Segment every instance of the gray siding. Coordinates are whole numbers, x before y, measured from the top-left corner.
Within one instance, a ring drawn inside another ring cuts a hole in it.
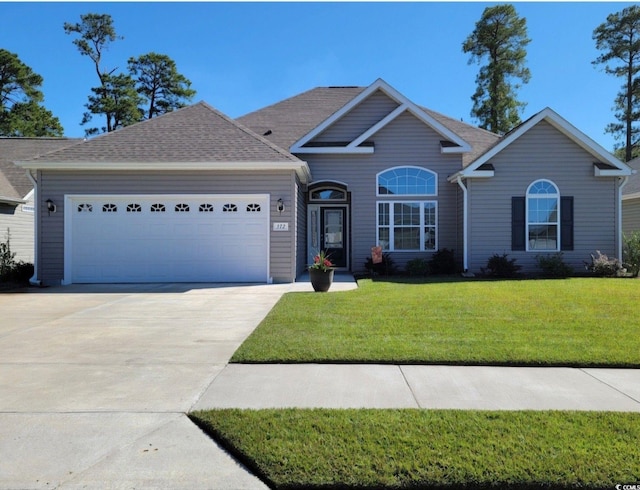
[[[457,202],[457,185],[446,182],[447,177],[461,168],[461,155],[441,154],[440,147],[441,136],[409,113],[405,112],[371,138],[375,143],[375,153],[367,155],[308,155],[307,159],[315,181],[326,180],[336,180],[346,183],[351,194],[351,218],[352,272],[363,271],[372,246],[376,246],[376,202],[390,199],[376,197],[376,174],[388,168],[407,165],[422,167],[438,173],[438,196],[418,199],[438,201],[438,248],[458,249],[456,212]],[[407,261],[416,257],[430,258],[431,253],[393,252],[392,259],[402,269]],[[370,107],[373,115],[379,118],[378,104],[365,101],[359,108],[362,114]],[[344,135],[337,134],[336,139],[349,139]]]
[[[584,150],[546,122],[541,122],[513,143],[490,161],[495,166],[495,176],[491,179],[468,179],[470,214],[469,219],[470,271],[477,272],[486,265],[488,258],[494,254],[507,253],[528,271],[536,271],[535,256],[541,252],[511,251],[511,196],[524,196],[529,185],[537,179],[548,179],[555,183],[562,196],[574,196],[574,251],[563,251],[565,261],[570,264],[578,271],[584,271],[584,261],[590,260],[590,254],[598,250],[612,257],[616,257],[616,182],[614,178],[594,178],[593,156]]]
[[[296,206],[287,204],[282,215],[275,210],[275,201],[281,197],[285,203],[294,203],[296,183],[294,172],[204,172],[198,171],[174,172],[117,172],[39,171],[41,236],[38,278],[46,284],[59,284],[64,275],[64,194],[254,194],[271,194],[270,221],[290,222],[289,232],[270,232],[270,274],[275,282],[290,282],[294,280],[296,267],[294,261],[296,225],[295,220]],[[50,198],[57,204],[57,212],[49,217],[44,202]]]
[[[7,230],[9,230],[11,251],[16,253],[15,260],[33,263],[34,259],[34,212],[24,212],[22,205],[0,205],[0,242],[5,242],[7,237]],[[33,198],[27,202],[27,205],[33,205]]]
[[[317,142],[351,142],[378,122],[391,112],[398,107],[399,104],[380,91],[377,91],[324,131],[313,140]]]
[[[626,235],[636,231],[640,231],[640,198],[633,198],[633,199],[622,200],[622,215],[623,219],[622,223],[623,231]]]
[[[296,244],[295,256],[296,258],[296,277],[298,277],[306,270],[306,252],[307,222],[306,191],[301,184],[297,176],[296,175],[295,198],[294,202],[296,207]]]

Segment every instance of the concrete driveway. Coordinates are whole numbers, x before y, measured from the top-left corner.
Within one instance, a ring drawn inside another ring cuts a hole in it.
[[[233,352],[292,285],[183,285],[74,286],[34,290],[28,293],[0,294],[0,489],[53,488],[185,488],[266,488],[263,483],[246,471],[198,429],[185,416],[224,367]]]

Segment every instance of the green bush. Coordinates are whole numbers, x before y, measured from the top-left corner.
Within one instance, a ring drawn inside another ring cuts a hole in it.
[[[371,257],[368,257],[365,263],[365,267],[369,274],[373,275],[377,274],[386,276],[395,274],[397,270],[393,260],[388,253],[384,253],[382,257],[382,263],[374,264]]]
[[[508,254],[505,253],[501,255],[495,254],[488,259],[487,267],[481,269],[482,273],[490,277],[499,278],[512,278],[517,277],[519,272],[522,267],[516,264],[516,258],[508,259]]]
[[[425,276],[429,274],[429,260],[422,258],[414,258],[416,259],[409,260],[406,265],[405,268],[406,273],[410,276]]]
[[[11,251],[10,242],[10,230],[7,228],[6,241],[0,243],[0,280],[5,281],[9,280],[9,276],[16,265],[15,257],[15,253]]]
[[[8,280],[17,283],[24,284],[28,284],[30,279],[34,274],[34,264],[22,261],[18,261],[8,275]]]
[[[4,242],[0,242],[0,282],[14,282],[26,284],[33,275],[34,271],[34,267],[33,264],[15,260],[16,253],[11,251],[10,242],[10,232],[7,228],[6,241]]]
[[[573,268],[564,262],[562,252],[558,252],[550,255],[537,255],[536,260],[538,267],[541,269],[542,273],[545,277],[558,278],[564,278],[569,277],[574,273]]]
[[[636,231],[628,235],[624,234],[623,259],[623,264],[632,277],[637,277],[640,273],[640,232]]]
[[[442,274],[454,274],[457,268],[455,258],[454,251],[446,248],[437,250],[429,262],[429,266],[431,274],[439,275]]]
[[[586,269],[595,275],[601,277],[616,277],[624,274],[625,270],[619,260],[615,258],[609,259],[607,255],[603,254],[598,250],[595,254],[591,254],[591,263],[585,263]]]

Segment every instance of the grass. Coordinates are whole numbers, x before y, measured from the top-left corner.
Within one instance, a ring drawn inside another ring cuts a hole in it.
[[[511,412],[431,410],[286,410],[216,410],[197,412],[190,415],[196,423],[228,449],[273,488],[278,489],[451,489],[455,488],[478,489],[494,488],[507,489],[614,489],[615,484],[640,483],[640,414],[604,412]]]
[[[231,362],[256,363],[337,362],[541,366],[640,367],[640,322],[636,311],[640,282],[627,279],[573,278],[564,280],[485,281],[471,280],[452,280],[436,282],[389,282],[361,280],[357,290],[331,293],[290,293],[284,296],[259,326],[233,356]]]

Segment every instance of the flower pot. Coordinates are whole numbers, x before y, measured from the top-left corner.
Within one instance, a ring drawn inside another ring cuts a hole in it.
[[[334,275],[334,269],[331,269],[324,271],[321,269],[309,269],[310,280],[313,287],[314,291],[319,292],[327,292],[329,289],[332,283]]]

